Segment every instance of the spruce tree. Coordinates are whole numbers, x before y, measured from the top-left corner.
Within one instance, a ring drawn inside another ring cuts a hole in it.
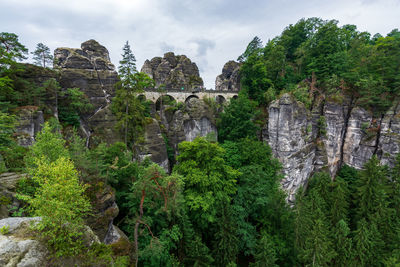
[[[352,253],[352,240],[350,237],[350,229],[347,224],[345,220],[341,219],[342,220],[338,221],[333,231],[335,250],[337,253],[336,257],[334,258],[335,266],[345,267],[351,265],[350,262],[352,256],[351,251]]]
[[[119,72],[120,81],[116,85],[117,90],[116,95],[113,100],[111,108],[118,119],[117,128],[124,130],[124,140],[126,145],[132,144],[132,150],[134,151],[133,147],[142,134],[144,129],[146,112],[145,107],[138,97],[138,93],[142,92],[146,88],[154,87],[154,81],[148,76],[146,74],[137,72],[136,65],[136,60],[128,42],[128,40],[123,48],[122,60],[120,61]],[[131,141],[127,142],[129,138]]]
[[[386,202],[387,196],[387,173],[385,168],[380,165],[379,161],[375,155],[364,165],[364,170],[360,174],[359,180],[357,182],[357,198],[356,202],[357,206],[357,216],[358,220],[364,218],[368,218],[373,215],[377,212],[378,208],[385,204],[381,202]]]
[[[309,229],[304,238],[304,245],[300,248],[299,255],[300,259],[305,265],[316,266],[324,266],[329,265],[332,260],[336,255],[332,241],[329,227],[329,223],[323,211],[325,204],[322,198],[314,191],[308,197],[308,211],[301,216],[310,216],[309,223],[310,221]]]

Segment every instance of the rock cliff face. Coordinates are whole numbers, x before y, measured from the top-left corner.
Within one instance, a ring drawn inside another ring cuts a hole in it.
[[[44,122],[43,112],[35,106],[28,106],[24,107],[20,107],[18,111],[18,123],[16,127],[16,135],[19,145],[26,147],[32,145],[35,139],[36,134],[41,131],[42,125]]]
[[[400,111],[398,103],[381,118],[374,118],[371,113],[360,107],[356,106],[349,100],[345,100],[341,103],[328,102],[322,103],[311,111],[305,108],[302,104],[286,93],[279,99],[270,103],[269,110],[268,129],[265,139],[271,147],[275,156],[282,162],[285,178],[281,181],[282,186],[288,193],[288,200],[293,202],[295,193],[299,187],[305,184],[310,176],[316,171],[323,169],[328,170],[333,177],[343,164],[359,169],[374,155],[378,156],[382,164],[394,165],[396,155],[400,149]]]
[[[161,133],[160,127],[157,120],[153,119],[151,123],[147,124],[145,130],[144,143],[139,147],[140,152],[139,156],[141,160],[147,157],[149,157],[152,161],[156,163],[162,167],[167,171],[169,171],[169,163],[166,146],[164,139]]]
[[[228,61],[224,66],[222,70],[222,74],[218,75],[215,82],[215,90],[222,91],[239,91],[240,89],[240,74],[239,76],[240,65],[238,62],[232,61]]]
[[[54,67],[60,69],[60,76],[59,81],[62,88],[69,88],[78,87],[89,97],[90,101],[94,108],[83,117],[81,123],[81,131],[87,138],[88,144],[90,138],[97,136],[102,140],[109,142],[118,141],[118,135],[113,128],[115,121],[114,117],[109,109],[112,96],[115,94],[114,86],[118,79],[117,73],[114,66],[110,61],[108,50],[93,39],[81,44],[81,49],[73,48],[57,48],[54,53],[55,63]]]
[[[186,104],[184,108],[173,111],[169,110],[168,106],[163,113],[162,117],[163,124],[169,141],[169,145],[174,149],[175,153],[177,153],[179,143],[183,141],[193,141],[198,136],[205,136],[208,134],[213,133],[217,134],[217,131],[214,114],[211,108],[203,101],[196,98],[191,98]]]
[[[159,57],[155,57],[150,60],[146,60],[141,70],[152,78],[153,78],[155,82],[157,87],[163,84],[166,90],[176,90],[189,91],[197,89],[201,89],[203,86],[203,80],[199,75],[199,71],[197,65],[184,55],[175,55],[171,52],[165,53],[163,58]]]

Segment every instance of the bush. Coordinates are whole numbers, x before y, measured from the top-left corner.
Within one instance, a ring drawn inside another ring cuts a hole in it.
[[[37,183],[38,187],[34,196],[24,195],[18,195],[19,198],[26,201],[30,204],[34,216],[41,216],[42,220],[33,227],[41,232],[41,236],[47,241],[48,246],[54,252],[56,256],[71,256],[79,254],[83,248],[81,239],[84,229],[83,217],[89,212],[90,204],[84,195],[85,187],[80,184],[77,171],[74,168],[72,161],[66,158],[62,157],[53,162],[48,162],[43,157],[35,161],[36,168],[31,170],[33,182]]]

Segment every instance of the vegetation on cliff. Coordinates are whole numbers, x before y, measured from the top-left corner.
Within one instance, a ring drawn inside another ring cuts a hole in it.
[[[294,96],[300,88],[307,87],[309,92],[298,98],[302,101],[313,101],[315,97],[334,98],[339,95],[348,95],[356,99],[356,103],[379,114],[387,110],[399,95],[400,67],[398,63],[400,59],[400,33],[396,28],[385,37],[378,34],[372,35],[367,32],[360,32],[355,25],[348,25],[338,26],[338,20],[323,20],[319,18],[300,19],[296,24],[287,26],[280,35],[268,41],[263,48],[260,38],[256,37],[250,42],[246,50],[239,58],[243,63],[241,70],[242,88],[247,90],[250,98],[257,101],[261,104],[265,104],[271,100],[270,94],[278,95],[282,92],[293,92]]]

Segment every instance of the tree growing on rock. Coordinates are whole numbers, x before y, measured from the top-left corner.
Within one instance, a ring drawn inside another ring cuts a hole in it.
[[[52,64],[53,62],[53,57],[50,53],[50,48],[42,43],[38,43],[34,52],[31,52],[31,54],[33,54],[34,63],[39,66],[46,68],[46,63],[47,65],[47,66]]]
[[[120,61],[119,74],[120,81],[116,85],[117,90],[111,108],[118,119],[117,128],[124,131],[124,141],[127,146],[133,146],[144,130],[146,109],[142,102],[138,97],[138,93],[142,92],[146,88],[154,87],[154,82],[148,75],[136,71],[136,60],[131,50],[129,43],[127,41],[123,49],[122,61]]]

